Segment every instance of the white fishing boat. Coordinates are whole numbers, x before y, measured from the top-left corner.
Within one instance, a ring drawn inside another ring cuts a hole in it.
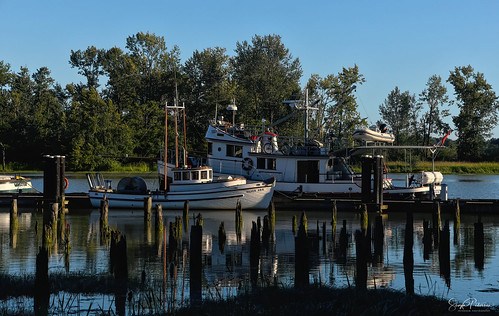
[[[203,210],[234,210],[239,199],[242,209],[266,209],[270,204],[273,195],[275,184],[275,179],[271,178],[255,181],[250,181],[243,177],[235,177],[229,176],[213,179],[213,171],[212,167],[202,166],[193,167],[184,164],[180,167],[177,158],[175,165],[168,164],[168,168],[164,168],[167,158],[167,154],[161,162],[163,169],[159,169],[160,175],[160,184],[163,188],[153,191],[149,191],[144,180],[140,177],[126,178],[121,180],[116,189],[112,188],[111,181],[103,179],[102,175],[96,175],[86,174],[90,188],[89,195],[92,207],[99,207],[100,203],[104,198],[108,200],[110,208],[144,208],[144,199],[151,196],[153,205],[160,204],[165,209],[183,209],[185,201],[189,201],[189,208]],[[169,107],[165,109],[183,110],[183,107],[175,106]]]
[[[35,191],[32,186],[30,178],[26,178],[18,175],[0,175],[0,193],[15,193],[30,192]]]
[[[272,178],[276,179],[275,196],[291,199],[305,197],[322,199],[335,197],[360,195],[362,191],[362,176],[354,172],[347,160],[353,157],[349,154],[356,152],[356,147],[346,149],[340,152],[334,152],[327,147],[328,140],[318,141],[308,136],[308,132],[305,126],[305,137],[282,137],[268,130],[283,120],[266,126],[262,123],[262,127],[253,127],[237,124],[225,121],[221,117],[216,120],[211,121],[205,136],[208,147],[206,164],[212,167],[215,174],[243,176],[248,179],[261,180]],[[405,184],[395,185],[385,173],[383,181],[383,192],[387,195],[410,197],[422,197],[433,198],[440,194],[441,177],[438,177],[438,182],[426,182],[415,176],[409,181],[412,175],[408,175]],[[383,146],[372,146],[358,146],[362,148],[367,148],[372,155],[375,150],[396,149],[405,149],[409,147]],[[308,111],[314,109],[306,103],[301,109]],[[428,149],[421,146],[413,146],[409,149]]]
[[[393,134],[387,132],[387,128],[385,124],[382,124],[379,129],[375,126],[371,126],[370,128],[356,129],[353,134],[353,138],[359,141],[366,143],[371,143],[375,142],[382,143],[392,143],[396,140]]]

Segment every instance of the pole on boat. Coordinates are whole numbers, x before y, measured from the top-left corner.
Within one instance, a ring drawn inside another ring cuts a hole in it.
[[[167,181],[168,183],[167,176],[167,128],[168,124],[167,124],[168,108],[167,101],[165,104],[165,138],[164,157],[164,188],[165,194],[167,191]]]

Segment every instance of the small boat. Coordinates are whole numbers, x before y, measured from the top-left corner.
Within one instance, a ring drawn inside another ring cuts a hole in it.
[[[359,141],[367,142],[380,142],[393,143],[395,139],[394,135],[390,133],[387,133],[387,128],[385,124],[381,124],[379,129],[374,126],[369,127],[371,128],[360,129],[356,129],[353,134],[353,138]]]
[[[92,207],[98,207],[103,199],[107,199],[110,208],[143,208],[145,198],[152,197],[152,205],[160,204],[165,209],[183,209],[185,201],[189,201],[189,207],[193,209],[206,210],[234,210],[239,200],[243,209],[266,209],[270,205],[275,185],[275,178],[250,182],[243,177],[237,177],[227,176],[213,180],[213,168],[205,166],[189,166],[184,163],[179,167],[178,153],[174,164],[167,163],[167,156],[165,152],[163,166],[160,171],[160,185],[163,190],[149,191],[144,180],[139,177],[125,178],[120,181],[116,189],[112,189],[110,180],[104,180],[102,175],[87,174],[87,178],[90,188],[89,195]],[[184,110],[183,106],[166,106],[166,112],[169,109]],[[169,166],[164,169],[164,165]]]
[[[12,193],[31,192],[35,191],[31,183],[31,179],[27,178],[17,175],[0,175],[0,193]]]

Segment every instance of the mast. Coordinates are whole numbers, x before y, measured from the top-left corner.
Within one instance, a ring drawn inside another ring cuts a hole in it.
[[[168,113],[167,115],[168,108],[167,101],[165,104],[165,138],[164,157],[164,190],[166,194],[167,188],[167,119]]]
[[[187,151],[186,134],[186,121],[185,117],[186,117],[185,107],[185,103],[183,101],[183,116],[184,134],[184,164],[188,163],[187,162]]]

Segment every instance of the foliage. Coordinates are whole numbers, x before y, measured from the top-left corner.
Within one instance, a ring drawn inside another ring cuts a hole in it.
[[[450,115],[449,111],[446,109],[441,111],[441,106],[449,106],[450,104],[448,99],[446,87],[442,84],[440,76],[434,75],[429,78],[425,88],[419,96],[419,101],[423,104],[428,104],[428,111],[424,113],[421,120],[423,128],[423,145],[430,145],[430,138],[433,133],[442,133],[444,134],[450,130],[449,125],[443,122],[443,118]]]
[[[458,159],[468,161],[480,161],[482,157],[485,147],[485,138],[490,137],[492,128],[497,125],[499,104],[495,93],[492,89],[491,85],[487,83],[482,73],[477,72],[469,65],[464,67],[457,67],[451,72],[447,81],[453,85],[458,106],[460,110],[459,115],[453,118],[458,134],[457,149]]]
[[[416,101],[415,95],[411,95],[409,91],[401,92],[397,86],[390,93],[381,106],[380,104],[379,111],[381,117],[391,127],[395,137],[395,145],[406,145],[414,142],[419,136],[417,124],[417,119],[420,108]]]
[[[298,58],[295,59],[281,41],[281,37],[277,35],[260,36],[256,35],[252,39],[251,44],[246,41],[236,43],[235,56],[232,61],[233,71],[233,79],[237,82],[236,99],[240,104],[244,104],[240,111],[240,116],[243,121],[253,124],[258,124],[263,119],[267,120],[267,123],[271,123],[289,114],[291,110],[283,102],[301,94],[299,84],[299,80],[302,74],[301,66]],[[288,121],[281,129],[292,126],[292,121]]]
[[[361,118],[357,110],[357,100],[353,93],[357,85],[365,83],[365,78],[360,73],[357,64],[353,67],[345,68],[336,76],[331,74],[323,78],[315,74],[311,76],[307,84],[307,88],[310,89],[310,98],[312,103],[317,103],[317,110],[312,123],[317,135],[322,139],[327,134],[334,135],[338,143],[343,143],[343,139],[347,139],[346,143],[352,143],[352,135],[355,129],[362,126],[366,126],[366,120]]]

